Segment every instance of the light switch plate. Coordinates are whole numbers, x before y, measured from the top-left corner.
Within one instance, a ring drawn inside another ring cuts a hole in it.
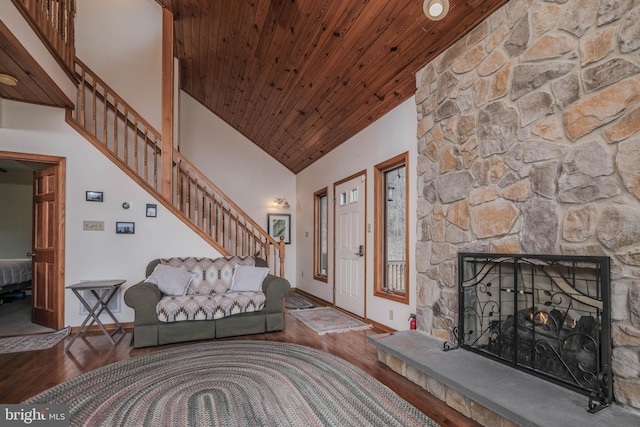
[[[104,221],[100,221],[84,220],[83,223],[83,230],[86,231],[104,231]]]

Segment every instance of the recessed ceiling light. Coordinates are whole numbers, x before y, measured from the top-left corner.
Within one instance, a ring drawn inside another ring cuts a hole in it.
[[[11,86],[16,86],[18,82],[17,78],[14,77],[10,75],[0,73],[0,83]]]
[[[426,16],[430,19],[436,21],[443,19],[447,15],[449,8],[449,0],[424,0],[423,6],[423,10]]]

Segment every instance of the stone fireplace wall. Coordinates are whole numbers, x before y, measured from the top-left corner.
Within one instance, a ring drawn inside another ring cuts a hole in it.
[[[417,247],[416,252],[418,329],[445,340],[454,340],[453,329],[457,324],[458,309],[456,259],[458,251],[477,252],[581,255],[608,255],[612,261],[612,317],[614,392],[617,402],[640,410],[640,0],[512,0],[417,73],[418,157]]]

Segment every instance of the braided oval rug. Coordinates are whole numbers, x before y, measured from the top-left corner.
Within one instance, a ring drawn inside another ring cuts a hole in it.
[[[267,341],[219,341],[185,346],[156,352],[108,365],[56,386],[23,402],[31,404],[70,404],[71,425],[102,426],[361,426],[439,426],[435,422],[363,370],[336,356],[301,345]]]

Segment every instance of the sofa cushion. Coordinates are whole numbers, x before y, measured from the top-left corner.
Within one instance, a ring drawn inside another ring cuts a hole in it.
[[[159,321],[164,322],[174,322],[190,320],[205,320],[218,319],[236,314],[259,311],[263,309],[267,298],[263,292],[228,292],[223,294],[205,295],[165,296],[156,304],[156,311]]]
[[[187,291],[187,295],[207,295],[227,292],[231,288],[234,270],[236,265],[244,265],[255,266],[255,261],[253,257],[245,257],[231,256],[233,257],[207,258],[190,257],[184,258],[173,258],[161,259],[159,263],[178,267],[182,267],[196,274]]]
[[[254,292],[262,291],[262,284],[270,269],[266,267],[258,267],[237,265],[234,271],[232,285],[230,291],[235,292],[255,291]]]
[[[168,265],[159,264],[145,281],[145,282],[155,284],[164,295],[180,296],[185,295],[189,285],[194,278],[194,274],[189,272],[185,269],[180,267],[175,267]]]

